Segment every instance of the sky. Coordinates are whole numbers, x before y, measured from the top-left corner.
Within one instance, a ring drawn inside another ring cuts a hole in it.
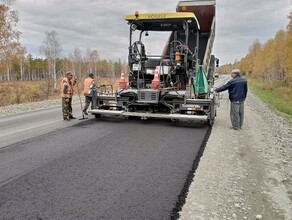
[[[116,60],[120,58],[126,61],[127,57],[129,40],[129,27],[124,19],[125,15],[132,14],[137,10],[141,13],[152,12],[175,12],[176,6],[179,0],[61,0],[16,0],[12,7],[18,11],[19,15],[18,30],[22,32],[20,39],[22,46],[26,47],[27,52],[36,57],[43,57],[38,51],[45,38],[45,32],[56,31],[62,48],[62,56],[68,56],[77,48],[81,49],[84,57],[88,49],[97,50],[101,59],[112,59]],[[288,23],[288,15],[291,10],[291,0],[216,0],[216,32],[213,53],[220,60],[220,64],[232,63],[236,60],[239,60],[247,54],[249,47],[256,39],[263,43],[275,36],[276,32],[281,29],[285,29]],[[151,43],[145,45],[147,53],[156,54],[160,54],[167,38],[166,36],[157,34],[151,38]]]

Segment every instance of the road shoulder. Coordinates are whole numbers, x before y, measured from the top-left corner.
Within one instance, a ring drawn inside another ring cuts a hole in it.
[[[218,113],[211,134],[189,190],[185,205],[180,213],[180,219],[193,219],[197,220],[204,219],[240,219],[292,219],[292,151],[291,147],[292,143],[292,128],[280,117],[275,114],[256,97],[250,91],[245,104],[245,120],[243,130],[237,131],[230,129],[229,108],[228,94],[225,92],[221,101],[221,105],[218,109]]]

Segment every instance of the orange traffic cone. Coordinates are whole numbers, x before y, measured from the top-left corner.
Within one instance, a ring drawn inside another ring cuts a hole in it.
[[[121,77],[119,83],[119,89],[123,89],[121,90],[126,89],[126,85],[125,76],[124,68],[122,68],[121,73]]]
[[[160,84],[158,73],[158,70],[159,66],[156,66],[155,68],[154,75],[154,79],[152,81],[151,85],[151,89],[158,89],[158,88]]]
[[[160,84],[159,75],[158,70],[159,66],[156,66],[154,74],[154,79],[152,80],[151,89],[155,89],[154,90],[158,89],[158,88]]]

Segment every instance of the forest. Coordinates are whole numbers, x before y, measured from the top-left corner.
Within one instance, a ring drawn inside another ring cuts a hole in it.
[[[88,49],[82,52],[80,48],[75,48],[71,53],[66,56],[62,56],[62,46],[57,32],[53,30],[44,33],[43,43],[39,47],[39,53],[43,56],[35,58],[32,54],[28,53],[26,48],[21,45],[20,41],[21,33],[17,28],[17,24],[19,20],[18,11],[11,9],[15,0],[1,0],[0,7],[0,90],[1,94],[5,92],[8,95],[0,97],[0,106],[24,102],[37,101],[57,96],[59,95],[58,82],[64,76],[66,71],[72,71],[80,82],[90,73],[94,73],[99,78],[101,82],[106,82],[110,79],[115,79],[120,76],[122,67],[125,66],[125,61],[100,59],[99,52],[95,49]]]
[[[21,91],[9,98],[0,98],[0,106],[23,102],[43,100],[58,94],[58,82],[65,72],[69,70],[73,71],[81,82],[90,72],[94,73],[98,78],[111,79],[115,79],[120,76],[121,69],[126,66],[125,61],[100,59],[99,52],[95,49],[87,49],[87,51],[82,51],[76,47],[71,53],[66,56],[61,56],[62,46],[57,32],[53,30],[44,33],[43,43],[39,46],[39,51],[42,57],[35,57],[27,52],[26,48],[21,45],[20,40],[21,34],[16,27],[19,20],[18,12],[12,9],[13,0],[1,0],[0,7],[0,92],[14,91],[21,85],[26,88],[28,95],[21,94],[26,91]],[[247,78],[251,85],[269,90],[281,96],[285,95],[284,99],[291,103],[292,89],[292,13],[286,17],[290,20],[286,28],[278,31],[273,38],[264,43],[255,40],[249,48],[247,55],[240,60],[233,63],[223,65],[218,68],[217,72],[221,73],[229,73],[232,68],[239,68],[244,76]]]
[[[253,43],[249,48],[247,55],[240,60],[236,61],[232,64],[228,64],[221,66],[218,70],[219,73],[226,73],[230,72],[230,69],[235,67],[240,69],[243,75],[250,79],[267,84],[272,85],[272,84],[285,86],[288,87],[292,87],[292,13],[288,16],[289,22],[285,30],[284,29],[280,30],[275,34],[274,38],[269,40],[263,44],[256,40]]]
[[[218,72],[221,74],[229,74],[232,68],[238,68],[241,70],[242,74],[249,82],[249,86],[255,94],[271,107],[277,110],[278,112],[287,116],[292,124],[292,48],[292,12],[287,17],[289,20],[288,24],[286,28],[278,31],[273,38],[264,43],[261,43],[257,40],[254,41],[252,45],[250,45],[247,55],[240,60],[233,63],[223,65],[218,68]]]

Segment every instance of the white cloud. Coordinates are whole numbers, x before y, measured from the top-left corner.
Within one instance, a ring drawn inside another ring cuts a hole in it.
[[[68,54],[73,52],[75,48],[81,48],[84,56],[88,48],[97,50],[102,58],[110,59],[127,58],[128,38],[129,31],[127,23],[124,20],[125,15],[133,13],[137,10],[140,12],[168,12],[175,11],[178,0],[172,0],[167,1],[147,0],[77,0],[73,1],[69,0],[16,0],[14,8],[18,10],[20,20],[17,28],[22,32],[21,39],[22,44],[27,48],[27,52],[39,57],[39,48],[45,36],[45,32],[55,30],[58,34],[63,50],[63,55],[68,57]],[[256,1],[250,0],[241,1],[223,0],[217,0],[217,4],[216,19],[217,23],[214,53],[220,59],[222,64],[232,62],[236,59],[240,59],[246,54],[251,43],[257,39],[263,43],[268,39],[273,37],[278,30],[285,28],[288,22],[287,16],[290,10],[290,0],[260,0]],[[147,51],[151,48],[154,51],[160,50],[164,43],[157,36]]]

